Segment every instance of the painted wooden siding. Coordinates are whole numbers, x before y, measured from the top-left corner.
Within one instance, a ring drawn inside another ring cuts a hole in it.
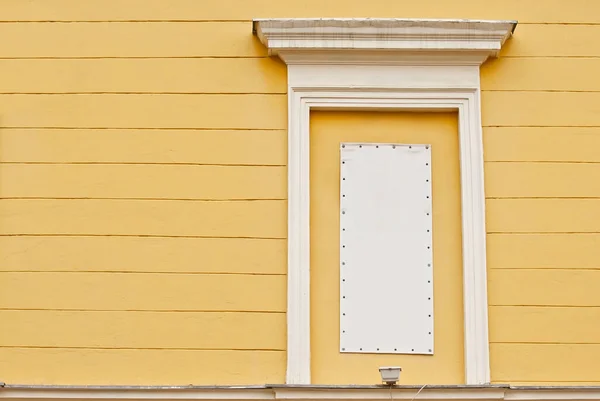
[[[204,0],[200,8],[196,0],[172,0],[168,2],[161,0],[94,0],[82,3],[77,0],[53,0],[49,2],[42,0],[24,2],[17,0],[5,0],[1,20],[6,21],[194,21],[248,21],[253,18],[320,17],[370,17],[439,18],[462,18],[517,19],[524,23],[600,23],[600,16],[594,12],[595,0],[572,0],[566,8],[563,0],[549,0],[543,3],[547,6],[540,9],[538,0],[507,0],[503,2],[469,0],[450,5],[438,0],[424,0],[420,2],[391,2],[387,0],[374,0],[366,3],[361,0],[347,0],[342,3],[336,2],[323,2],[319,0],[307,0],[301,3],[291,3],[274,0]]]
[[[594,78],[599,67],[600,48],[586,39],[598,34],[600,27],[596,21],[576,27],[568,24],[570,6],[564,5],[554,10],[554,17],[546,17],[548,24],[520,24],[516,35],[502,53],[503,58],[489,62],[482,67],[482,117],[484,133],[488,244],[490,341],[492,381],[496,383],[558,385],[600,383],[600,377],[593,367],[600,348],[600,330],[598,326],[600,276],[597,271],[600,266],[600,157],[600,102],[598,80]],[[600,4],[588,2],[581,8],[598,14]]]
[[[266,56],[266,50],[251,33],[248,21],[186,23],[116,22],[111,18],[99,23],[21,23],[23,16],[0,26],[0,32],[15,39],[0,44],[0,76],[11,79],[0,79],[0,177],[0,318],[6,323],[0,335],[0,368],[5,382],[44,384],[256,384],[283,382],[285,374],[286,236],[286,65]],[[23,4],[10,1],[0,5],[3,17],[23,9]],[[69,7],[78,5],[40,3],[28,10]],[[205,9],[197,3],[189,4],[194,9]]]
[[[266,50],[251,33],[251,18],[286,17],[366,17],[516,19],[521,23],[499,59],[482,66],[482,97],[486,169],[492,377],[495,382],[528,383],[600,383],[600,378],[592,374],[599,347],[586,328],[600,306],[596,273],[600,258],[599,193],[600,85],[595,73],[600,67],[600,4],[593,0],[547,0],[541,8],[538,0],[470,1],[311,0],[290,2],[275,0],[3,0],[0,9],[0,37],[12,39],[0,42],[0,223],[0,275],[17,287],[2,285],[3,319],[15,330],[12,337],[0,336],[0,364],[5,382],[56,384],[255,384],[284,382],[285,366],[283,318],[285,310],[285,262],[286,68],[280,61],[266,57]],[[72,332],[63,338],[40,336],[30,321],[59,322]],[[162,327],[159,322],[180,327],[172,339],[142,338],[141,331]],[[75,322],[94,322],[96,318],[119,331],[92,332],[74,327]],[[274,330],[242,338],[229,331],[249,330],[268,322]],[[201,322],[207,331],[195,340],[195,322]],[[565,320],[575,322],[572,330],[566,331]],[[506,330],[506,321],[523,322]],[[185,312],[160,309],[166,306],[182,308]],[[563,370],[548,362],[560,359]]]
[[[286,166],[286,130],[181,130],[159,129],[144,130],[140,129],[116,129],[112,130],[79,128],[75,129],[9,129],[3,128],[0,132],[0,159],[4,163],[102,164],[106,164],[197,165],[253,165]]]
[[[285,366],[285,352],[265,350],[242,350],[164,349],[149,349],[137,348],[133,349],[75,348],[37,347],[3,347],[0,356],[0,362],[4,366],[10,366],[15,373],[11,373],[12,377],[26,377],[29,384],[68,383],[99,385],[110,383],[132,384],[201,382],[206,383],[227,383],[234,382],[267,383],[281,380],[280,366]]]

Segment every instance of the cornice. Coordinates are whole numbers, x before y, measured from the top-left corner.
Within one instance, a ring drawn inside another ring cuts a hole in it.
[[[511,36],[517,25],[517,21],[406,19],[353,19],[331,18],[329,19],[254,19],[253,24],[253,31],[267,48],[270,56],[277,55],[289,64],[365,64],[388,65],[406,64],[415,65],[482,64],[488,57],[496,57],[505,41]]]
[[[209,401],[273,401],[277,400],[294,401],[385,401],[391,399],[401,401],[414,401],[416,396],[418,401],[571,401],[600,401],[600,388],[591,386],[563,387],[519,387],[503,385],[469,386],[460,385],[396,386],[390,387],[381,385],[375,386],[290,386],[286,385],[246,386],[55,386],[33,385],[5,385],[0,388],[0,400],[29,401],[40,400],[90,400],[99,401],[118,400],[145,401],[160,400],[171,401],[175,400],[186,401],[198,400]]]

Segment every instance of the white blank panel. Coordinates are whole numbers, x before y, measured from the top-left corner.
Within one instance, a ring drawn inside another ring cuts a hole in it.
[[[402,144],[346,144],[341,144],[340,217],[340,352],[364,353],[433,354],[433,286],[431,184],[431,149],[430,145]]]

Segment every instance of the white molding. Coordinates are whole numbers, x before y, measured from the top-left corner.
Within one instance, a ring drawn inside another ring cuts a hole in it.
[[[559,387],[547,387],[513,387],[508,391],[506,393],[504,399],[508,401],[558,401],[581,400],[597,400],[600,396],[600,391],[599,387],[585,386]]]
[[[191,401],[197,400],[208,401],[234,400],[238,401],[305,400],[332,401],[375,401],[390,400],[390,396],[395,400],[412,401],[416,399],[420,401],[464,400],[479,401],[600,401],[600,387],[522,387],[496,386],[471,387],[467,386],[428,386],[423,389],[419,386],[396,386],[392,388],[385,386],[256,386],[243,387],[239,386],[223,387],[171,386],[167,387],[155,386],[131,386],[127,387],[109,386],[31,386],[9,385],[0,388],[0,400],[12,401],[73,400],[90,400],[97,401],[120,400],[134,400],[139,401],[168,400]]]
[[[311,109],[413,110],[425,111],[458,110],[461,177],[465,382],[471,385],[487,384],[490,380],[487,302],[485,211],[479,65],[490,56],[495,56],[506,39],[512,34],[516,23],[511,21],[324,19],[281,20],[254,20],[254,30],[271,54],[277,54],[288,63],[288,311],[287,384],[310,384],[310,272],[309,115]]]
[[[193,400],[213,401],[222,400],[250,401],[259,400],[273,400],[275,396],[274,391],[266,388],[222,388],[164,387],[140,386],[120,387],[100,386],[96,387],[62,386],[7,386],[0,389],[0,400],[93,400],[97,401],[108,400]]]
[[[498,387],[474,388],[461,387],[459,388],[422,388],[418,386],[406,387],[408,388],[396,387],[392,389],[393,400],[414,400],[417,395],[420,401],[431,401],[457,399],[462,400],[483,400],[488,401],[503,400],[506,388]],[[381,385],[379,388],[320,388],[280,388],[276,389],[276,399],[281,400],[315,400],[334,401],[357,400],[390,400],[390,388],[386,386],[384,392]]]
[[[367,63],[380,65],[387,64],[407,63],[450,64],[457,61],[479,65],[489,57],[496,57],[504,42],[510,37],[516,26],[516,21],[450,20],[416,19],[260,19],[254,20],[253,29],[261,41],[269,49],[269,55],[279,55],[287,64],[318,63]]]
[[[465,376],[467,384],[480,384],[489,382],[489,356],[488,343],[485,244],[485,224],[481,127],[479,123],[479,94],[478,90],[428,89],[424,91],[411,90],[381,91],[333,91],[329,88],[324,91],[305,91],[298,87],[289,89],[290,105],[298,105],[297,110],[290,110],[289,149],[289,213],[288,232],[289,250],[288,267],[290,275],[288,289],[289,298],[288,309],[288,384],[310,384],[310,306],[309,285],[310,281],[309,182],[309,112],[310,108],[325,109],[420,110],[457,110],[459,115],[462,203],[464,321],[465,325]],[[372,76],[378,76],[377,71],[372,71]],[[310,70],[310,66],[303,66],[305,70]]]

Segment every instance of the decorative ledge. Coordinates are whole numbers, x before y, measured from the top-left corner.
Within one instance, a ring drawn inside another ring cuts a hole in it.
[[[387,401],[391,399],[401,401],[413,401],[417,395],[419,401],[583,401],[600,401],[600,388],[591,386],[569,387],[521,387],[490,385],[486,386],[438,386],[434,385],[422,386],[286,386],[269,385],[263,386],[65,386],[5,385],[0,388],[0,400],[7,401],[110,401],[115,400],[138,401],[279,401]]]
[[[335,19],[254,19],[253,24],[253,31],[268,49],[270,55],[277,55],[289,64],[416,64],[423,65],[452,64],[467,65],[480,64],[490,57],[496,57],[505,41],[511,36],[517,25],[515,21],[405,19]]]

